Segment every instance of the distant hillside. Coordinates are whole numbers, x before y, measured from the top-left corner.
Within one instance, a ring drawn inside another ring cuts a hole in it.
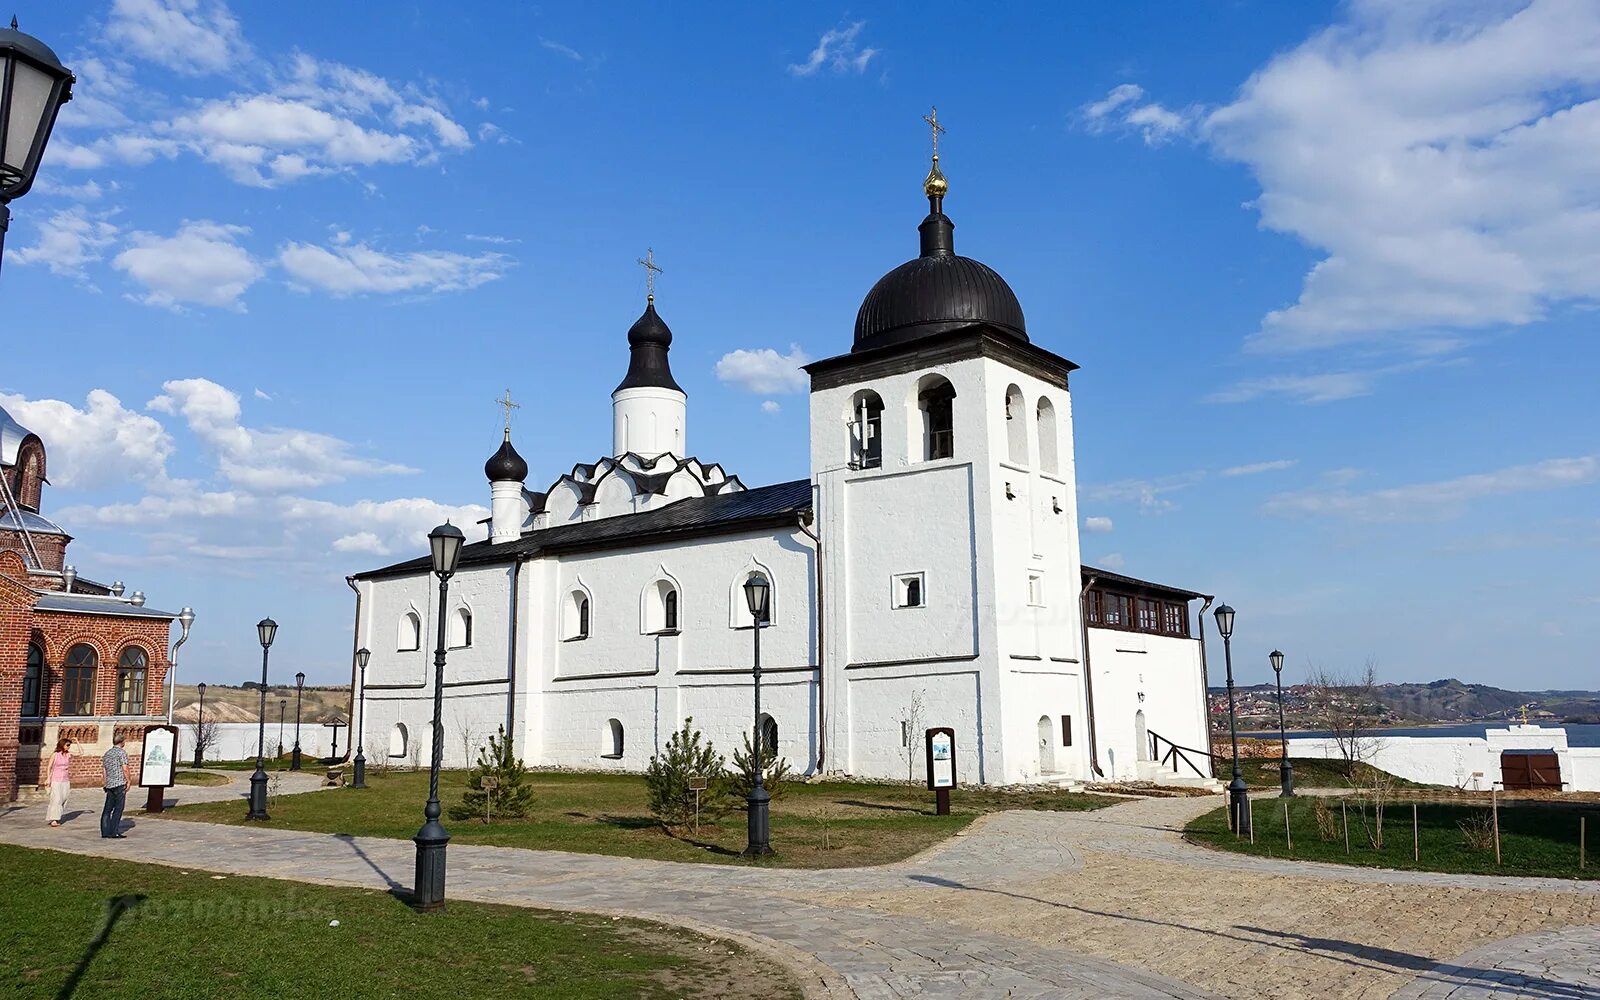
[[[219,722],[256,722],[259,708],[260,693],[256,689],[230,685],[208,684],[203,711],[207,720]],[[319,724],[334,721],[349,722],[350,688],[346,686],[306,686],[301,695],[302,722]],[[194,723],[198,709],[199,698],[197,686],[179,684],[176,689],[174,719],[178,723]],[[295,707],[295,687],[291,686],[270,686],[267,693],[267,719],[274,722],[278,716],[280,699],[288,701],[285,707],[286,718],[293,719]]]
[[[1483,684],[1470,684],[1451,678],[1425,683],[1395,683],[1378,685],[1374,692],[1384,711],[1383,724],[1444,723],[1520,720],[1525,705],[1530,721],[1579,723],[1600,721],[1600,691],[1516,691]],[[1236,687],[1239,717],[1275,727],[1277,720],[1276,686],[1262,684]],[[1302,684],[1284,688],[1284,709],[1287,723],[1292,727],[1315,725],[1309,714],[1309,689]],[[1226,687],[1212,687],[1213,711],[1226,711]]]

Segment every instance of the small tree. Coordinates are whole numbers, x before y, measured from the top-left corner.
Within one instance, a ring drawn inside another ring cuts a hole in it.
[[[742,735],[742,749],[734,752],[729,783],[729,794],[738,799],[747,799],[754,785],[754,779],[752,766],[751,735],[747,732]],[[764,739],[762,751],[762,773],[764,786],[773,800],[779,799],[792,775],[786,758],[777,756],[776,747],[768,745]]]
[[[482,751],[477,730],[476,721],[461,709],[457,708],[452,713],[452,721],[463,750],[462,760],[464,764],[473,759],[476,751]]]
[[[692,724],[692,718],[686,718],[681,728],[671,736],[663,752],[653,755],[645,774],[649,807],[654,817],[665,827],[681,827],[690,822],[695,814],[695,794],[690,787],[690,777],[704,776],[707,787],[700,794],[699,802],[701,814],[714,819],[726,813],[730,807],[729,782],[724,759]]]
[[[190,723],[188,727],[193,737],[197,758],[203,762],[208,753],[216,747],[220,734],[218,727],[218,723],[212,720],[204,720]]]
[[[899,724],[901,732],[902,750],[907,766],[907,781],[916,780],[916,767],[919,762],[924,762],[924,691],[919,689],[911,694],[909,702],[896,719]]]
[[[1307,696],[1314,725],[1327,731],[1345,765],[1346,777],[1357,779],[1360,764],[1370,762],[1382,748],[1382,741],[1373,734],[1384,714],[1377,693],[1375,662],[1369,658],[1359,679],[1352,679],[1324,668],[1313,668],[1307,679]]]
[[[496,735],[490,737],[487,746],[479,749],[477,763],[468,776],[468,787],[459,805],[450,809],[451,819],[462,820],[476,818],[487,822],[490,815],[517,818],[526,816],[532,805],[533,789],[527,784],[528,772],[523,761],[514,754],[513,742],[500,725]]]

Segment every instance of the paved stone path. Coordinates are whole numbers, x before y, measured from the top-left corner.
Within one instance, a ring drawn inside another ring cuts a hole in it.
[[[1011,812],[986,817],[943,845],[900,864],[876,868],[806,871],[672,863],[578,854],[460,845],[450,848],[451,898],[639,916],[687,926],[763,948],[798,972],[813,997],[1348,997],[1477,1000],[1514,996],[1600,999],[1600,926],[1600,895],[1592,884],[1550,880],[1437,875],[1294,863],[1224,854],[1184,843],[1176,830],[1221,799],[1137,800],[1094,813]],[[160,820],[130,814],[136,825],[127,841],[101,841],[90,821],[51,831],[26,807],[0,817],[0,841],[201,869],[343,885],[404,889],[412,877],[413,847],[408,842]],[[227,788],[189,788],[190,801],[241,796],[248,774]]]
[[[1565,1000],[1600,997],[1600,937],[1600,927],[1581,927],[1568,930],[1517,936],[1487,945],[1434,968],[1394,994],[1393,1000],[1497,1000],[1514,997],[1533,997]]]

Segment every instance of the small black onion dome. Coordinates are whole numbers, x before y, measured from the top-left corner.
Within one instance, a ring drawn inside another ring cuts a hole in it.
[[[643,387],[661,387],[683,392],[671,374],[668,355],[673,336],[671,331],[655,310],[652,296],[644,312],[628,331],[630,350],[630,364],[626,375],[615,391]]]
[[[510,481],[521,482],[525,481],[528,473],[528,465],[511,444],[508,430],[501,446],[485,464],[484,470],[487,478],[491,483],[495,482]]]
[[[953,253],[953,223],[942,211],[943,187],[929,188],[930,212],[919,227],[922,255],[888,272],[871,289],[861,305],[855,325],[853,352],[897,345],[956,329],[984,325],[1027,342],[1024,314],[1015,293],[998,273],[980,262]]]

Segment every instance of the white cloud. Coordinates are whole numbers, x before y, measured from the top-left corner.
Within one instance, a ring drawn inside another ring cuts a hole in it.
[[[166,479],[166,463],[173,450],[173,440],[158,420],[124,407],[116,396],[98,387],[88,393],[85,406],[81,409],[63,401],[51,399],[30,400],[22,396],[0,393],[0,405],[45,442],[50,484],[66,489],[84,490],[118,485],[130,481],[161,482]]]
[[[1236,477],[1283,470],[1293,467],[1298,464],[1298,460],[1292,459],[1279,459],[1231,467],[1222,470],[1219,474],[1224,477]]]
[[[36,194],[57,196],[83,202],[99,201],[108,189],[92,179],[76,185],[60,183],[47,176],[38,176],[31,191]],[[107,186],[114,191],[117,187],[116,182],[110,181]]]
[[[54,274],[87,279],[83,267],[102,258],[102,251],[114,243],[118,231],[116,226],[101,219],[92,218],[80,207],[56,213],[40,225],[39,239],[35,244],[18,248],[10,252],[10,260],[18,265],[43,264]]]
[[[242,227],[199,221],[185,222],[173,237],[161,237],[147,232],[133,232],[128,239],[134,245],[117,256],[112,264],[148,289],[139,300],[147,304],[176,309],[187,303],[243,310],[240,297],[262,274],[262,268],[236,240],[249,231]]]
[[[219,73],[229,70],[248,54],[238,23],[221,0],[115,0],[104,31],[106,39],[131,53],[183,73]]]
[[[879,49],[858,47],[857,39],[866,22],[858,21],[825,32],[805,62],[788,66],[788,71],[799,78],[812,76],[825,67],[837,74],[862,74],[872,59],[879,53]]]
[[[388,549],[376,533],[369,531],[361,531],[336,538],[332,543],[333,549],[340,552],[354,552],[372,554],[387,554]]]
[[[1305,404],[1318,404],[1345,400],[1373,394],[1380,382],[1392,375],[1411,373],[1431,368],[1464,364],[1466,359],[1441,355],[1373,367],[1344,369],[1317,373],[1295,374],[1278,374],[1246,379],[1208,395],[1205,401],[1216,403],[1238,403],[1273,397],[1283,397]],[[1453,343],[1440,347],[1441,351],[1453,350]]]
[[[470,289],[503,276],[513,263],[511,258],[493,251],[471,256],[447,251],[423,251],[389,254],[363,244],[339,244],[329,248],[291,241],[283,246],[276,260],[298,286],[315,288],[340,296],[370,293],[437,292]]]
[[[253,394],[256,399],[264,401],[270,401],[274,398],[269,394],[259,388],[255,388]]]
[[[1126,561],[1124,556],[1119,553],[1111,553],[1103,556],[1098,559],[1099,566],[1113,571],[1122,569],[1125,565]]]
[[[488,508],[478,505],[448,505],[424,498],[408,498],[383,501],[361,500],[350,505],[287,496],[279,504],[278,513],[286,523],[313,527],[322,533],[333,533],[337,536],[331,544],[339,551],[387,555],[400,554],[423,555],[427,553],[427,532],[447,520],[468,532],[469,539],[477,537],[475,523],[489,514]]]
[[[788,355],[782,355],[770,348],[752,350],[742,349],[725,354],[716,364],[715,373],[718,380],[735,385],[751,393],[765,395],[800,392],[809,387],[808,377],[800,368],[812,360],[796,345],[791,345]]]
[[[1083,487],[1081,492],[1084,499],[1098,503],[1136,503],[1144,513],[1157,513],[1172,510],[1176,506],[1166,495],[1194,487],[1206,479],[1205,471],[1192,471],[1150,479],[1128,479]]]
[[[1260,348],[1302,349],[1431,329],[1529,323],[1564,305],[1600,301],[1600,102],[1600,5],[1557,1],[1460,5],[1392,0],[1366,0],[1346,6],[1347,18],[1271,61],[1245,83],[1234,101],[1207,116],[1200,133],[1220,154],[1247,165],[1262,188],[1256,205],[1264,228],[1293,235],[1324,254],[1306,277],[1297,302],[1267,315],[1253,343]]]
[[[1082,119],[1091,131],[1099,132],[1117,128],[1138,132],[1148,145],[1159,145],[1187,133],[1192,126],[1197,112],[1193,110],[1173,111],[1156,102],[1144,100],[1145,93],[1142,87],[1132,83],[1116,86],[1101,100],[1089,103],[1080,109]]]
[[[1349,489],[1342,485],[1281,494],[1270,498],[1262,509],[1271,514],[1337,517],[1361,522],[1438,521],[1461,514],[1472,501],[1491,497],[1585,485],[1600,480],[1600,456],[1553,459],[1439,481],[1414,484],[1361,493]]]
[[[777,401],[768,399],[762,402],[761,409],[764,413],[775,414],[781,411],[781,406]]]
[[[414,472],[406,466],[351,456],[348,442],[319,432],[279,428],[253,429],[242,426],[240,398],[230,390],[207,379],[195,378],[163,382],[163,393],[146,404],[150,410],[182,416],[190,429],[216,457],[220,474],[234,484],[254,492],[280,492],[323,485],[361,476]]]
[[[1114,529],[1113,519],[1105,516],[1091,516],[1084,519],[1083,530],[1088,533],[1111,533]]]
[[[584,62],[584,55],[571,47],[556,41],[540,37],[538,41],[541,47],[567,58],[575,62]]]

